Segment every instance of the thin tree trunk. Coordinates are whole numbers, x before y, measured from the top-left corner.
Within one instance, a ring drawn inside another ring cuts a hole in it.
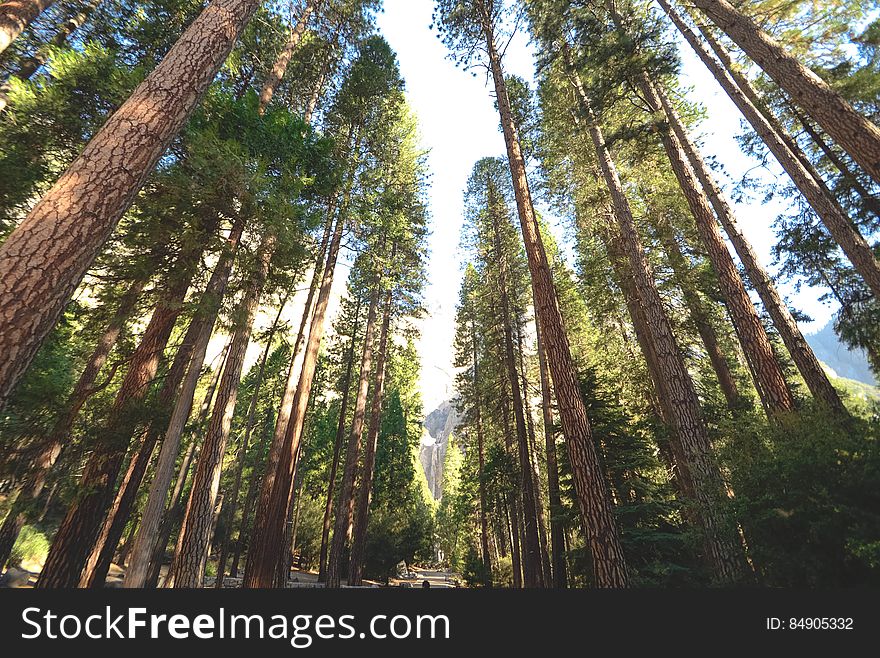
[[[761,300],[813,397],[836,413],[846,413],[840,398],[790,312],[768,273],[761,264],[750,243],[742,232],[726,198],[711,175],[700,153],[681,128],[680,122],[674,121],[672,125],[725,230]],[[702,46],[677,13],[663,0],[659,0],[685,37],[750,123],[785,168],[785,162],[808,178],[810,174],[799,164],[799,160],[768,122],[728,75]],[[850,233],[856,230],[848,223]],[[789,171],[793,181],[796,176]]]
[[[302,433],[305,413],[317,364],[318,351],[324,331],[326,312],[332,287],[336,263],[347,212],[340,212],[329,246],[320,288],[311,321],[308,341],[305,349],[302,370],[293,400],[290,421],[287,423],[276,469],[271,473],[272,462],[267,460],[266,472],[254,522],[243,586],[248,588],[271,587],[274,581],[276,567],[280,559],[279,553],[284,535],[284,528],[296,466],[296,458]]]
[[[354,498],[354,488],[361,442],[366,412],[367,398],[372,366],[372,359],[376,317],[379,298],[379,282],[377,281],[371,294],[370,304],[366,323],[352,427],[348,440],[339,496],[336,505],[334,528],[328,559],[326,586],[330,588],[339,588],[341,584],[342,558],[346,540],[352,521]]]
[[[570,63],[570,57],[566,51],[566,61],[579,98],[581,109],[586,118],[601,170],[611,195],[624,249],[628,257],[651,337],[657,348],[655,353],[664,383],[661,393],[669,396],[667,407],[676,437],[673,446],[680,480],[696,503],[696,512],[702,526],[708,561],[718,582],[732,583],[740,581],[745,571],[745,561],[734,524],[722,512],[724,488],[720,472],[713,458],[711,444],[701,413],[697,395],[684,363],[657,290],[618,174],[586,95]]]
[[[724,66],[720,65],[705,48],[679,15],[669,4],[667,0],[658,0],[679,30],[785,171],[824,224],[876,297],[880,297],[880,266],[870,246],[834,198],[803,152],[769,111],[761,112],[762,103],[757,92],[745,76],[736,71],[727,52],[707,28],[699,26],[704,36]]]
[[[491,585],[493,581],[492,560],[489,544],[488,513],[488,502],[485,478],[485,442],[480,399],[479,361],[478,354],[477,336],[475,323],[472,316],[471,325],[471,333],[473,357],[473,378],[475,422],[476,426],[479,468],[479,487],[481,543],[484,566],[488,573]]]
[[[725,0],[693,0],[693,4],[698,8],[738,45],[744,52],[829,134],[876,182],[880,183],[880,128],[856,111],[844,98],[761,29],[747,16]]]
[[[157,305],[138,347],[132,357],[128,371],[80,480],[80,488],[84,493],[71,505],[54,538],[37,586],[41,588],[76,587],[113,496],[113,488],[126,453],[133,426],[138,421],[135,412],[149,391],[149,386],[154,379],[189,285],[189,277],[182,274]]]
[[[548,545],[548,540],[540,482],[541,482],[538,458],[536,450],[536,436],[531,407],[529,400],[529,385],[524,357],[524,345],[523,328],[518,322],[517,329],[517,335],[519,366],[523,394],[524,410],[528,433],[528,455],[531,466],[530,473],[531,486],[533,491],[534,509],[535,517],[538,530],[542,587],[551,587],[552,575]]]
[[[560,517],[562,509],[552,407],[552,392],[541,332],[540,323],[535,321],[542,396],[542,414],[545,440],[549,506],[550,540],[551,544],[552,586],[557,589],[567,588],[567,581],[564,540],[564,528]]]
[[[341,451],[345,436],[345,430],[348,404],[351,387],[351,381],[356,343],[358,322],[361,308],[361,301],[358,297],[343,383],[343,387],[334,445],[334,450],[328,477],[326,501],[322,525],[322,533],[319,557],[319,565],[318,582],[325,582],[330,532],[333,508],[333,500]]]
[[[274,235],[270,234],[263,238],[258,250],[259,270],[251,275],[239,307],[240,316],[235,328],[218,390],[218,397],[199,457],[178,541],[169,581],[165,586],[180,588],[201,587],[203,580],[213,525],[213,520],[223,461],[236,403],[243,365],[255,318],[277,242]]]
[[[592,439],[592,431],[581,395],[547,258],[540,235],[528,185],[525,165],[504,79],[500,55],[497,50],[490,22],[486,15],[483,25],[501,120],[510,164],[521,227],[530,270],[533,281],[536,313],[540,319],[546,341],[547,356],[560,410],[560,417],[570,458],[573,479],[580,512],[589,533],[587,539],[592,555],[596,582],[599,587],[625,587],[628,581],[625,560],[612,510],[606,482]]]
[[[30,467],[28,476],[0,530],[0,568],[6,564],[19,534],[27,519],[27,508],[38,498],[44,487],[50,471],[57,460],[78,414],[84,404],[94,391],[94,383],[134,309],[146,283],[146,279],[139,279],[132,284],[122,298],[110,323],[101,336],[86,364],[63,412],[55,423],[51,432]]]
[[[755,385],[765,410],[771,417],[794,410],[795,402],[773,350],[758,313],[751,300],[721,233],[709,200],[700,186],[677,134],[685,132],[680,125],[671,130],[663,130],[660,135],[669,161],[693,216],[702,242],[718,278],[721,290],[726,302],[734,328],[753,375]],[[678,117],[664,101],[663,90],[653,84],[646,72],[636,73],[636,83],[643,93],[653,112],[662,114],[672,127],[678,123]]]
[[[241,32],[261,2],[257,0],[214,0],[206,7],[157,66],[100,129],[78,157],[0,247],[0,351],[5,357],[0,363],[0,410],[6,404],[8,397],[58,319],[77,286],[172,139],[176,135],[209,86]]]
[[[0,55],[4,52],[17,37],[44,11],[53,4],[55,0],[10,0],[0,4]]]
[[[702,301],[693,286],[692,272],[685,258],[668,222],[660,220],[661,225],[656,228],[672,269],[677,285],[682,292],[686,307],[701,339],[730,411],[735,414],[742,409],[747,402],[741,397],[726,357],[721,347],[715,330],[712,325]]]
[[[256,409],[261,391],[266,366],[270,353],[272,344],[283,312],[292,292],[288,291],[280,305],[267,337],[264,351],[259,364],[253,392],[249,404],[245,430],[240,442],[235,474],[231,491],[231,500],[226,509],[226,515],[228,522],[220,540],[221,550],[218,563],[215,587],[222,588],[225,572],[225,568],[229,547],[229,539],[234,518],[237,512],[239,493],[244,467],[252,433],[255,423]]]
[[[536,513],[536,500],[531,473],[532,467],[529,452],[523,400],[517,368],[511,323],[511,307],[508,290],[508,264],[502,245],[500,233],[497,203],[491,179],[488,183],[488,208],[493,235],[493,239],[498,275],[501,323],[503,332],[504,360],[508,382],[511,392],[516,434],[524,521],[522,546],[523,550],[522,560],[524,587],[530,588],[541,587],[541,574],[540,549]]]
[[[129,565],[123,585],[127,588],[140,588],[144,586],[155,551],[155,541],[165,508],[167,494],[174,472],[183,430],[192,410],[193,398],[201,373],[206,353],[228,283],[234,261],[244,228],[244,219],[238,218],[227,240],[226,249],[215,269],[203,295],[203,307],[200,311],[200,324],[198,337],[193,347],[192,356],[167,427],[140,524],[132,548]]]
[[[53,48],[59,48],[65,45],[69,37],[80,28],[92,13],[96,10],[103,0],[89,0],[88,4],[82,7],[79,12],[65,20],[60,26],[48,45],[41,48],[31,56],[25,58],[11,76],[24,81],[29,80],[46,62]],[[10,85],[6,82],[0,85],[0,114],[7,107]]]
[[[305,31],[310,15],[321,6],[321,0],[306,0],[304,7],[296,25],[292,28],[287,42],[278,56],[271,71],[265,81],[260,96],[259,113],[263,115],[284,75]]]
[[[386,364],[393,298],[392,294],[393,288],[389,288],[384,303],[384,312],[380,335],[374,382],[367,441],[365,447],[359,488],[355,508],[348,583],[354,586],[360,586],[362,582],[365,554],[367,530],[375,465],[376,452],[380,429],[382,405],[386,373]],[[396,244],[389,259],[393,264],[396,251]]]

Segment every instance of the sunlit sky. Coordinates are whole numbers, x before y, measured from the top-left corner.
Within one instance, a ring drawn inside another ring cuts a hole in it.
[[[475,162],[482,157],[504,155],[504,145],[493,103],[493,91],[487,77],[457,68],[447,57],[447,50],[430,28],[433,0],[384,0],[385,10],[378,18],[379,29],[398,56],[410,104],[418,117],[423,146],[430,151],[432,235],[430,239],[429,284],[425,294],[428,317],[421,322],[422,390],[426,413],[453,396],[452,346],[455,308],[461,276],[461,260],[458,247],[462,219],[464,186]],[[708,117],[702,126],[703,155],[717,157],[725,166],[729,177],[721,180],[727,186],[760,163],[743,155],[734,138],[741,130],[739,113],[702,64],[683,43],[683,73],[692,90],[688,96],[704,102]],[[756,201],[736,204],[735,210],[744,230],[767,265],[774,240],[771,224],[781,208],[774,204],[763,205]],[[791,288],[781,286],[794,305],[815,320],[803,329],[815,332],[827,323],[833,310],[817,301],[818,292],[805,289],[796,296]],[[533,80],[533,49],[526,35],[519,35],[508,48],[504,63],[506,72]],[[778,170],[758,170],[760,176],[771,178],[780,174]],[[553,217],[545,217],[552,225]]]

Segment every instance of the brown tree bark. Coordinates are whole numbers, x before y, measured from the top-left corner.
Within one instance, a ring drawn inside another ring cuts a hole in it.
[[[262,240],[258,249],[259,269],[251,274],[238,310],[238,316],[220,383],[213,413],[198,460],[167,587],[184,588],[200,587],[203,581],[213,527],[223,459],[232,423],[245,356],[250,340],[254,321],[277,242],[274,234],[267,234]]]
[[[319,562],[318,582],[325,582],[333,506],[333,495],[335,491],[338,468],[342,446],[344,441],[348,404],[351,388],[351,381],[356,343],[358,323],[361,307],[361,300],[358,298],[343,383],[343,387],[334,445],[334,450],[328,477],[327,490],[322,527],[322,533]]]
[[[527,589],[542,586],[539,537],[536,513],[536,501],[524,411],[524,404],[516,362],[513,334],[511,323],[511,308],[508,289],[508,262],[502,246],[499,222],[499,210],[492,181],[487,180],[488,204],[487,208],[490,221],[495,254],[495,266],[497,267],[500,322],[503,334],[504,363],[511,392],[517,443],[523,518],[522,555],[523,584]]]
[[[290,420],[287,424],[277,466],[271,474],[272,462],[267,460],[266,472],[255,516],[243,586],[249,588],[272,587],[284,536],[284,526],[288,510],[305,414],[317,363],[318,352],[325,328],[325,317],[333,282],[336,264],[347,212],[340,212],[330,242],[320,288],[311,321],[308,342],[305,349],[301,373],[293,401]]]
[[[807,157],[770,111],[762,110],[763,104],[757,92],[745,76],[738,72],[732,63],[729,54],[708,29],[699,24],[701,31],[718,58],[717,62],[666,0],[658,0],[676,26],[785,171],[821,220],[876,297],[880,297],[880,266],[870,246],[849,219]]]
[[[81,495],[72,503],[54,538],[37,586],[41,588],[76,587],[113,496],[113,489],[137,419],[135,412],[146,396],[154,379],[189,286],[190,277],[181,272],[178,281],[174,282],[158,304],[130,362],[128,371],[80,480]]]
[[[735,526],[722,512],[725,491],[721,474],[712,454],[711,443],[703,420],[696,392],[686,368],[654,282],[622,185],[598,124],[566,50],[566,63],[577,93],[581,110],[586,120],[602,173],[610,192],[624,250],[628,257],[650,335],[656,348],[654,352],[663,382],[662,394],[668,396],[667,411],[676,435],[672,445],[680,481],[695,502],[696,514],[702,527],[707,560],[713,569],[715,577],[719,582],[732,583],[742,580],[745,569],[745,561]]]
[[[741,397],[726,357],[720,345],[717,334],[709,318],[702,301],[692,284],[690,268],[672,231],[672,227],[667,222],[660,220],[657,229],[660,240],[672,268],[675,281],[682,293],[687,309],[706,351],[730,411],[735,413],[743,409],[748,402]]]
[[[306,0],[304,7],[296,25],[292,28],[287,42],[277,57],[273,67],[266,79],[260,94],[259,110],[260,114],[264,113],[285,73],[305,31],[309,19],[313,12],[321,6],[321,0]]]
[[[40,14],[53,4],[55,0],[9,0],[0,4],[0,55],[4,52],[10,45]]]
[[[259,363],[256,379],[254,383],[254,391],[250,399],[244,433],[239,444],[235,475],[230,493],[231,499],[228,505],[224,505],[224,513],[227,520],[226,528],[219,542],[221,548],[216,575],[215,588],[222,588],[224,578],[232,525],[238,508],[238,502],[243,472],[252,434],[256,421],[256,410],[261,392],[266,366],[270,353],[272,344],[284,310],[291,295],[291,290],[287,292],[279,307],[266,340],[266,345]]]
[[[155,553],[155,541],[165,508],[167,494],[174,472],[182,434],[192,409],[193,399],[208,347],[227,286],[244,227],[244,220],[239,218],[234,225],[227,240],[226,249],[222,255],[203,294],[203,304],[198,313],[198,337],[193,345],[191,358],[168,423],[138,530],[133,543],[128,567],[123,586],[127,588],[142,588],[146,583],[151,561]]]
[[[0,364],[0,410],[104,244],[166,148],[200,100],[258,5],[260,0],[212,0],[157,66],[108,120],[73,163],[0,247],[0,353],[6,355]]]
[[[94,350],[90,356],[68,401],[65,410],[56,421],[53,428],[30,467],[27,478],[0,529],[0,569],[7,562],[17,538],[27,519],[27,507],[37,499],[44,488],[48,475],[58,458],[79,412],[93,392],[96,379],[134,309],[146,283],[146,279],[139,279],[133,283],[122,297],[110,323],[100,337]]]
[[[568,588],[564,541],[564,529],[560,516],[562,509],[552,407],[552,394],[549,373],[541,334],[540,323],[535,320],[542,398],[542,414],[545,442],[548,489],[552,587],[557,589]]]
[[[726,34],[772,79],[840,145],[876,182],[880,183],[880,128],[858,112],[841,96],[819,77],[762,30],[747,16],[726,0],[693,0],[693,4],[698,8]]]
[[[366,411],[367,399],[371,373],[375,333],[375,324],[379,299],[379,285],[377,281],[371,294],[370,304],[366,323],[352,427],[348,440],[339,496],[336,505],[333,534],[328,557],[326,588],[337,588],[341,586],[343,552],[352,522],[354,499],[354,488]]]
[[[579,509],[588,532],[587,540],[592,553],[596,584],[600,587],[625,587],[627,583],[626,564],[614,518],[607,486],[592,439],[592,432],[580,392],[549,266],[532,203],[523,156],[507,93],[500,55],[495,44],[494,34],[489,16],[485,14],[482,27],[489,53],[490,63],[512,176],[522,232],[535,293],[535,309],[543,328],[548,360],[560,411],[560,418],[569,453]]]
[[[385,381],[389,334],[393,299],[393,288],[388,289],[384,302],[384,308],[374,380],[367,440],[365,446],[361,473],[355,506],[353,531],[351,547],[348,583],[353,586],[362,586],[368,521],[375,465],[375,460],[381,420]],[[394,262],[396,247],[392,249],[391,262]]]
[[[49,47],[42,47],[32,55],[24,59],[11,76],[24,81],[29,80],[47,61],[52,48],[58,48],[64,45],[72,34],[78,30],[104,0],[89,0],[88,4],[84,5],[79,11],[62,22],[57,31],[49,43]],[[9,82],[4,82],[0,87],[0,114],[8,106]]]
[[[772,417],[795,410],[795,402],[773,350],[758,313],[751,301],[731,255],[723,239],[709,200],[701,187],[676,133],[685,131],[680,125],[672,130],[662,130],[660,135],[670,164],[695,220],[698,232],[717,277],[736,333],[753,376],[755,386],[767,414]],[[653,112],[658,113],[673,127],[679,119],[669,105],[664,103],[665,97],[661,88],[655,85],[644,71],[636,74],[636,84],[640,88]],[[580,86],[579,95],[584,90]]]

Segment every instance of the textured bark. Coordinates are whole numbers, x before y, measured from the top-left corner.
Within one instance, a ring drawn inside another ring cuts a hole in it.
[[[384,310],[379,342],[370,413],[370,420],[355,508],[348,583],[353,586],[361,586],[364,563],[367,531],[374,473],[376,452],[379,434],[386,372],[386,365],[392,306],[392,289],[388,289],[384,303]],[[392,250],[391,262],[394,262],[394,254],[396,250]]]
[[[189,276],[181,275],[157,306],[140,342],[131,359],[128,371],[80,480],[80,494],[70,507],[54,538],[38,582],[40,588],[76,587],[113,496],[113,488],[126,453],[137,418],[135,412],[149,391],[149,386],[154,379],[189,286]]]
[[[530,473],[530,483],[533,493],[534,511],[538,532],[540,553],[539,560],[542,587],[550,587],[552,582],[552,571],[549,552],[549,542],[544,511],[539,463],[536,447],[536,431],[529,397],[530,385],[528,380],[524,352],[524,345],[523,326],[517,323],[517,335],[519,366],[523,394],[524,410],[528,433],[528,455],[531,466]]]
[[[491,23],[486,16],[482,26],[485,36],[512,176],[521,227],[535,294],[535,308],[543,329],[549,364],[560,412],[560,418],[568,449],[579,509],[588,533],[587,542],[591,550],[596,584],[600,587],[625,587],[628,581],[625,560],[612,510],[606,482],[592,439],[592,432],[580,391],[548,261],[540,235],[528,185],[525,164],[506,89],[500,55],[495,45]]]
[[[201,13],[157,66],[100,129],[79,156],[0,247],[0,353],[5,354],[0,366],[0,410],[21,377],[119,220],[169,144],[198,103],[256,8],[261,4],[258,0],[214,0]]]
[[[542,416],[545,442],[548,489],[552,587],[558,589],[567,588],[567,578],[564,541],[564,527],[560,516],[563,511],[560,490],[558,464],[552,410],[552,394],[549,373],[541,334],[540,323],[536,321],[537,348],[539,363],[542,398]]]
[[[123,584],[125,588],[142,588],[146,582],[151,561],[155,552],[155,542],[163,514],[168,490],[173,476],[183,430],[192,410],[193,398],[201,372],[207,349],[226,290],[234,259],[244,228],[244,220],[238,219],[227,240],[226,251],[222,254],[203,295],[203,303],[198,315],[198,337],[193,345],[191,358],[167,427],[137,534],[133,543],[128,569]]]
[[[102,587],[118,544],[121,538],[158,440],[168,430],[169,416],[190,363],[205,321],[204,317],[197,313],[192,319],[180,344],[157,397],[157,409],[140,442],[141,448],[131,462],[84,570],[80,587]],[[206,288],[204,304],[210,305],[213,300],[218,278],[226,276],[226,268],[222,268],[214,273]]]
[[[348,404],[351,388],[351,380],[354,361],[358,323],[361,307],[361,300],[358,298],[344,377],[342,395],[334,445],[334,450],[327,485],[327,490],[322,527],[322,536],[319,557],[319,564],[318,581],[325,583],[330,532],[332,520],[333,500],[341,451],[345,436],[345,430]]]
[[[201,587],[203,579],[214,522],[223,458],[229,438],[245,356],[250,340],[254,321],[277,242],[273,234],[263,237],[258,251],[259,269],[251,275],[238,310],[238,317],[218,390],[217,399],[199,457],[178,541],[169,581],[166,586],[181,588]]]
[[[654,85],[645,72],[637,73],[637,82],[653,112],[660,113],[674,130],[662,129],[661,137],[667,156],[696,223],[697,230],[718,279],[721,291],[725,299],[733,326],[751,370],[755,386],[765,409],[771,417],[794,410],[795,402],[773,350],[758,313],[751,300],[721,233],[710,202],[700,185],[677,135],[684,132],[677,115],[669,105],[662,89]]]
[[[100,337],[81,374],[64,410],[55,423],[51,432],[40,449],[28,470],[28,476],[0,529],[0,569],[7,562],[19,533],[27,519],[27,508],[38,498],[44,487],[49,473],[60,455],[72,427],[82,407],[93,392],[96,379],[134,309],[146,283],[143,278],[132,284],[123,296],[109,324]]]
[[[513,334],[511,323],[511,306],[508,289],[508,262],[502,246],[498,215],[500,210],[498,206],[494,188],[491,181],[487,181],[488,199],[488,212],[495,254],[495,265],[497,269],[500,322],[503,335],[504,363],[508,382],[511,392],[517,443],[516,448],[519,464],[520,485],[523,507],[522,566],[523,572],[523,583],[526,588],[541,587],[541,567],[538,528],[536,513],[536,501],[524,409],[524,404],[516,362]]]
[[[880,128],[856,111],[852,106],[817,75],[805,66],[762,30],[749,18],[726,0],[693,0],[693,4],[715,23],[734,42],[844,149],[876,182],[880,183]]]
[[[32,55],[25,58],[11,76],[24,81],[29,80],[47,61],[52,49],[62,47],[71,35],[78,30],[104,0],[90,0],[88,4],[82,7],[78,13],[69,17],[62,23],[49,43],[49,47],[42,47]],[[10,87],[7,81],[0,85],[0,114],[7,106]]]
[[[658,233],[671,266],[676,282],[682,293],[686,306],[703,344],[717,378],[728,407],[734,413],[743,408],[747,403],[740,395],[728,362],[702,301],[693,286],[690,268],[684,256],[668,222],[662,221],[662,225],[657,227]]]
[[[700,26],[702,33],[717,56],[718,60],[712,57],[694,34],[666,0],[658,0],[679,30],[791,179],[875,295],[880,298],[880,266],[870,246],[849,219],[846,213],[837,202],[796,142],[788,135],[775,117],[768,111],[762,111],[763,104],[757,92],[745,76],[738,72],[731,62],[729,54],[708,29]]]
[[[284,310],[291,295],[291,290],[287,292],[279,307],[266,340],[266,345],[259,363],[256,379],[254,383],[254,391],[250,399],[244,433],[240,442],[236,464],[236,469],[231,490],[231,500],[224,508],[224,513],[227,520],[226,529],[220,540],[221,551],[218,563],[215,587],[222,588],[225,572],[225,567],[229,549],[230,528],[233,523],[238,507],[239,492],[246,459],[253,431],[256,421],[256,410],[261,392],[266,366],[270,353],[272,344]]]
[[[187,448],[181,460],[167,510],[161,521],[158,532],[158,539],[154,541],[155,545],[149,563],[149,567],[143,587],[152,588],[157,588],[160,573],[164,560],[169,540],[173,529],[179,525],[182,519],[186,502],[183,497],[184,489],[193,463],[198,451],[198,442],[194,439]],[[203,427],[207,421],[212,404],[224,367],[229,348],[229,343],[227,343],[202,404],[197,423],[197,427]],[[130,579],[128,573],[125,579]]]
[[[750,243],[741,230],[728,201],[710,173],[699,151],[681,128],[680,122],[676,121],[672,125],[691,163],[746,271],[761,300],[813,397],[836,413],[846,413],[838,394],[802,333],[767,271],[762,265]],[[768,134],[765,144],[775,140],[777,149],[786,149],[786,143],[778,138],[778,134],[766,120],[762,121],[759,112],[747,97],[735,88],[733,81],[696,39],[684,23],[674,10],[661,1],[661,3],[698,54],[741,110],[759,134]],[[796,155],[788,149],[788,158],[797,165]]]
[[[260,96],[259,110],[260,114],[264,113],[284,75],[305,31],[310,16],[321,4],[320,0],[307,0],[297,23],[291,30],[288,40],[282,49],[263,85]]]
[[[323,262],[326,256],[334,219],[335,200],[329,203],[325,228],[316,258],[309,291],[303,311],[299,328],[291,353],[286,381],[275,422],[274,432],[267,457],[263,485],[263,491],[271,490],[274,485],[274,479],[283,450],[287,428],[290,421],[302,366],[297,360],[305,339],[307,326],[314,315],[316,298],[324,273]],[[261,496],[261,504],[267,503]]]
[[[9,0],[0,4],[0,54],[2,54],[19,35],[44,11],[53,4],[55,0]]]
[[[713,569],[715,577],[719,582],[732,583],[742,580],[745,569],[745,561],[734,524],[721,511],[725,490],[720,472],[712,454],[711,443],[702,417],[696,391],[685,365],[658,292],[625,195],[613,161],[579,79],[573,70],[566,50],[566,61],[582,112],[586,120],[602,173],[610,192],[624,250],[628,257],[643,310],[663,383],[663,392],[668,398],[667,411],[676,435],[672,445],[678,476],[694,499],[697,516],[702,527],[707,560]]]
[[[354,488],[361,442],[365,420],[367,400],[371,372],[375,333],[375,324],[379,299],[379,288],[377,283],[372,293],[365,328],[364,340],[360,364],[360,371],[351,430],[346,447],[346,453],[339,496],[336,505],[333,534],[328,559],[326,585],[329,589],[341,587],[342,565],[342,558],[346,540],[351,527],[354,501]]]
[[[271,462],[267,461],[266,472],[255,517],[243,586],[249,588],[272,587],[284,537],[284,523],[287,518],[302,429],[316,367],[319,348],[324,333],[326,312],[329,301],[345,220],[346,212],[340,212],[330,242],[320,288],[311,321],[308,341],[305,350],[301,373],[294,397],[290,419],[286,427],[283,442],[274,474],[270,474]]]

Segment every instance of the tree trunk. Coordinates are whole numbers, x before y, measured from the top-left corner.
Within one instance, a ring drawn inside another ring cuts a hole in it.
[[[667,129],[661,130],[661,137],[667,156],[696,223],[697,229],[718,279],[736,333],[753,375],[754,383],[766,412],[771,418],[794,410],[795,402],[773,350],[758,313],[751,301],[731,255],[723,239],[709,200],[699,184],[678,137],[677,132],[684,133],[683,127],[679,125],[671,131]],[[662,114],[671,127],[678,123],[678,117],[667,103],[663,91],[653,83],[645,72],[638,72],[636,82],[654,112]]]
[[[563,510],[560,492],[559,476],[552,409],[552,393],[540,327],[540,323],[536,320],[537,349],[539,362],[542,397],[542,414],[544,429],[546,456],[546,464],[548,485],[552,586],[557,589],[568,588],[564,542],[564,528],[560,516]]]
[[[322,525],[322,534],[319,558],[319,565],[318,582],[325,582],[330,532],[333,508],[333,500],[342,445],[345,437],[345,430],[348,404],[351,387],[351,381],[356,343],[358,322],[361,308],[361,301],[358,297],[343,383],[343,387],[334,445],[334,451],[328,478],[326,499]]]
[[[305,31],[310,16],[321,4],[321,0],[306,0],[304,7],[296,25],[292,28],[287,42],[278,56],[271,71],[264,83],[260,96],[259,113],[263,115],[283,77]]]
[[[363,429],[365,420],[368,390],[370,381],[376,316],[379,299],[379,284],[377,280],[371,295],[370,304],[366,323],[352,427],[348,440],[339,497],[336,504],[334,528],[328,559],[326,586],[330,588],[339,588],[341,584],[342,557],[346,540],[352,521],[354,498],[354,488]]]
[[[711,175],[700,153],[686,135],[680,134],[679,139],[724,228],[761,300],[813,397],[836,413],[846,413],[841,400],[811,348],[807,342],[768,273],[761,264],[750,243],[742,232],[726,198]],[[690,44],[759,135],[797,183],[795,176],[785,162],[802,178],[816,180],[799,164],[800,160],[744,93],[738,89],[728,73],[721,68],[665,0],[658,0]],[[810,188],[817,194],[823,193],[815,183]],[[673,122],[673,128],[681,132],[679,122]],[[856,231],[847,221],[848,233]]]
[[[367,532],[377,445],[379,434],[386,373],[386,364],[393,298],[392,293],[393,288],[389,288],[384,303],[384,312],[380,335],[374,382],[367,441],[365,447],[359,488],[356,501],[348,583],[354,586],[360,586],[362,582]],[[390,261],[394,262],[396,246],[392,251]]]
[[[243,586],[248,588],[271,587],[274,581],[276,567],[280,559],[279,552],[284,536],[284,528],[296,466],[296,458],[302,433],[305,413],[317,364],[318,351],[324,331],[326,311],[328,306],[341,239],[345,222],[345,212],[340,212],[330,243],[319,292],[310,324],[309,336],[304,355],[302,370],[293,400],[290,421],[286,424],[284,439],[274,473],[270,471],[273,462],[267,460],[266,472],[255,516]]]
[[[668,397],[667,411],[675,431],[673,446],[680,480],[696,503],[696,512],[703,529],[707,560],[713,569],[715,577],[721,583],[733,583],[742,580],[745,569],[745,561],[734,524],[721,511],[725,491],[720,471],[713,458],[711,444],[701,413],[696,391],[686,368],[654,282],[622,185],[598,124],[566,50],[566,60],[582,111],[589,124],[589,130],[603,176],[610,191],[624,249],[628,256],[650,335],[656,347],[655,354],[664,384],[663,391]]]
[[[272,344],[284,310],[291,295],[291,291],[287,291],[284,299],[281,303],[266,340],[266,345],[259,364],[253,392],[249,405],[244,434],[240,442],[235,474],[231,491],[231,500],[224,510],[228,521],[220,541],[221,550],[216,575],[215,588],[222,588],[225,572],[225,568],[228,552],[231,529],[238,506],[239,493],[244,468],[251,437],[255,423],[256,409],[261,391],[266,366],[270,353]]]
[[[740,395],[728,362],[702,301],[693,286],[692,271],[683,254],[673,232],[672,226],[663,219],[658,219],[657,231],[672,269],[677,284],[682,293],[687,309],[701,339],[726,401],[729,410],[735,414],[749,404]]]
[[[541,572],[540,549],[536,513],[536,500],[532,476],[532,467],[529,451],[523,400],[516,363],[513,335],[511,325],[511,307],[508,290],[508,264],[501,242],[497,203],[492,182],[487,180],[488,190],[488,210],[490,217],[498,276],[501,327],[503,331],[504,361],[508,383],[511,391],[517,442],[517,449],[520,472],[520,488],[522,497],[524,522],[522,544],[523,585],[527,588],[541,587]]]
[[[726,51],[707,29],[701,28],[705,37],[725,67],[721,66],[706,50],[693,33],[666,0],[658,0],[679,30],[785,171],[821,220],[876,297],[880,297],[880,266],[870,246],[834,198],[803,152],[768,110],[765,114],[759,109],[762,105],[758,94],[746,77],[736,72]]]
[[[10,76],[25,81],[29,80],[46,62],[51,52],[51,48],[59,48],[65,45],[69,37],[80,28],[92,13],[96,10],[103,0],[89,0],[88,4],[82,7],[79,12],[71,16],[62,23],[49,43],[50,48],[42,47],[32,55],[25,58]],[[0,87],[0,114],[8,106],[8,95],[10,88],[8,82],[4,82]]]
[[[215,0],[206,7],[157,66],[100,129],[78,157],[0,247],[0,353],[5,354],[0,366],[0,410],[26,369],[119,220],[169,144],[199,102],[243,29],[260,4],[259,0]]]
[[[698,8],[738,45],[742,50],[831,136],[876,182],[880,183],[880,129],[857,111],[825,82],[758,27],[753,21],[726,0],[693,0],[693,4]]]
[[[238,218],[227,240],[226,249],[216,267],[203,295],[203,307],[199,312],[198,338],[193,346],[192,356],[167,427],[138,531],[133,544],[127,573],[123,584],[125,588],[140,588],[144,586],[155,550],[155,540],[165,508],[167,494],[174,472],[182,434],[192,409],[193,399],[208,347],[227,286],[233,263],[244,228],[244,221]]]
[[[38,498],[44,487],[48,476],[61,451],[81,408],[94,391],[94,383],[131,314],[146,283],[146,279],[140,279],[132,284],[121,300],[112,320],[99,339],[83,370],[63,413],[59,417],[36,458],[30,466],[27,480],[18,495],[0,530],[0,569],[6,564],[19,534],[27,519],[27,508]]]
[[[157,306],[138,346],[131,359],[128,371],[80,480],[81,495],[72,503],[54,538],[37,586],[41,588],[76,587],[113,496],[114,485],[126,453],[134,425],[137,421],[136,411],[149,391],[150,384],[154,379],[189,286],[189,276],[181,275]]]
[[[212,531],[223,460],[233,418],[245,355],[249,344],[254,321],[277,242],[273,234],[264,237],[258,250],[259,270],[251,275],[238,310],[239,315],[220,382],[217,400],[199,457],[178,541],[169,581],[165,586],[180,588],[194,588],[202,585]]]
[[[592,432],[578,384],[547,258],[540,235],[526,176],[526,169],[507,93],[500,57],[494,42],[494,36],[489,20],[484,20],[483,25],[514,187],[521,227],[535,294],[535,309],[543,328],[551,374],[559,405],[561,422],[572,467],[572,474],[581,515],[589,534],[587,538],[592,555],[596,582],[599,587],[625,587],[627,583],[626,564],[612,510],[606,482],[592,439]]]
[[[10,45],[40,14],[53,4],[55,0],[9,0],[0,4],[0,55],[4,52]]]

